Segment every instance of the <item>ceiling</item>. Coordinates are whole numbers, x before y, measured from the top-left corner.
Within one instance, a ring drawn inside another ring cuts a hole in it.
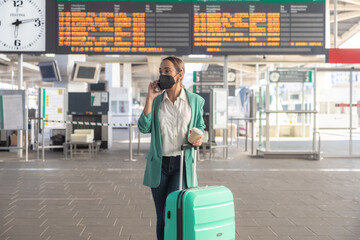
[[[228,67],[242,72],[243,83],[254,84],[256,79],[256,65],[259,64],[259,69],[269,66],[277,67],[280,66],[284,67],[301,66],[309,67],[319,63],[325,63],[325,56],[321,55],[302,56],[298,55],[265,55],[267,56],[259,55],[243,56],[237,55],[228,57]],[[109,57],[100,55],[86,56],[86,61],[93,62],[100,62],[104,68],[105,63],[117,62],[118,63],[132,63],[132,76],[133,86],[139,88],[139,92],[147,92],[148,83],[158,77],[158,69],[161,59],[166,56],[126,55],[121,55],[117,57]],[[337,7],[338,34],[337,43],[338,46],[360,31],[360,0],[338,0]],[[41,80],[37,65],[38,61],[48,61],[53,60],[53,56],[49,55],[24,55],[24,81],[27,87],[45,85]],[[0,82],[12,83],[17,84],[17,62],[18,56],[13,54],[0,54]],[[205,56],[201,57],[191,56],[183,56],[184,63],[192,63],[215,64],[224,65],[224,57],[220,56]],[[334,41],[333,33],[334,31],[334,0],[329,1],[330,23],[330,37],[331,47],[333,47]]]
[[[339,46],[355,34],[360,31],[360,0],[337,0],[337,10],[338,32],[338,36],[337,45]],[[331,0],[329,5],[330,13],[330,20],[331,28],[330,26],[331,38],[331,42],[333,45],[334,39],[334,16],[335,0]]]

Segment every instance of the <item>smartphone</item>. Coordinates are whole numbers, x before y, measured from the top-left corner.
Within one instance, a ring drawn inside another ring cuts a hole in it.
[[[158,82],[158,80],[154,80],[153,83],[156,83],[156,87],[157,86],[154,91],[157,92],[161,92],[161,90],[158,85],[159,80]]]

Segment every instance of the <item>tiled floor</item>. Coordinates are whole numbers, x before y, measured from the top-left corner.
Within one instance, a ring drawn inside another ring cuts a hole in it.
[[[135,162],[124,162],[128,156],[126,144],[118,145],[111,150],[103,152],[94,160],[79,157],[73,160],[65,160],[60,153],[46,152],[46,161],[19,162],[14,153],[0,152],[0,218],[0,240],[33,240],[80,240],[141,239],[154,240],[156,219],[150,189],[142,185],[142,180],[145,163],[144,156],[133,156],[139,160]],[[198,172],[200,185],[225,185],[231,189],[235,198],[237,240],[351,240],[360,239],[360,159],[326,159],[319,161],[288,159],[271,159],[251,158],[235,147],[231,147],[229,160],[218,159],[199,163]],[[141,153],[145,153],[148,144],[143,144]],[[216,157],[222,156],[221,152],[217,152]],[[35,158],[34,153],[29,158]]]

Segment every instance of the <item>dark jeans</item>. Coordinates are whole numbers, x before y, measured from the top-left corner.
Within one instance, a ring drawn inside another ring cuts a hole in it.
[[[174,191],[179,190],[179,184],[180,162],[180,155],[175,157],[163,157],[162,162],[162,167],[160,185],[156,188],[151,188],[156,210],[157,218],[157,228],[156,226],[157,238],[159,240],[164,240],[165,213],[166,203],[166,199],[169,194]],[[185,174],[184,174],[183,183],[183,190],[186,185]],[[185,163],[184,165],[184,173],[185,173]]]

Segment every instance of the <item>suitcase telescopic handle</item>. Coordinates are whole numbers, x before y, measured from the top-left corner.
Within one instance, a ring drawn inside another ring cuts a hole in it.
[[[186,150],[184,149],[195,148],[197,147],[191,144],[182,144],[181,147],[181,151]]]
[[[184,160],[185,150],[188,149],[192,148],[196,148],[194,156],[193,165],[194,163],[193,172],[193,187],[195,187],[195,181],[196,169],[196,165],[199,154],[199,147],[191,144],[184,144],[182,145],[181,146],[181,151],[180,168],[180,173],[179,186],[179,190],[182,190],[183,174],[184,164]]]

